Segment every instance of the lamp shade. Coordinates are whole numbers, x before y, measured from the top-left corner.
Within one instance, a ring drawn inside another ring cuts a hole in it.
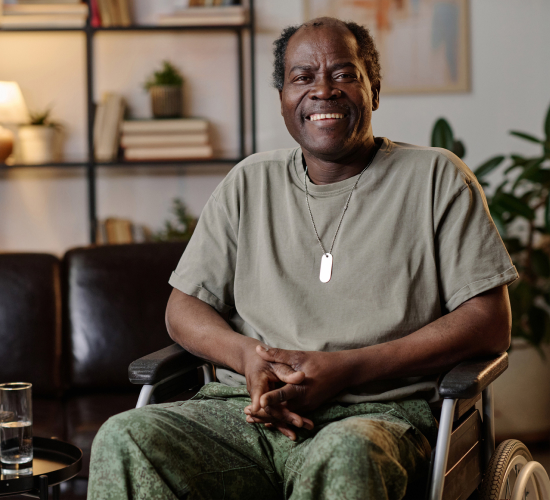
[[[20,124],[29,122],[29,113],[19,86],[16,82],[12,82],[0,81],[0,123]]]

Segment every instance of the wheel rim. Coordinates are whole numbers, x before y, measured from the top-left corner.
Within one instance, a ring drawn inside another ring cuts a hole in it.
[[[498,498],[501,500],[505,500],[510,499],[514,490],[515,484],[522,467],[526,465],[528,461],[524,456],[518,455],[511,460],[506,470]],[[539,497],[536,482],[531,478],[527,485],[522,498],[525,500],[539,500]]]

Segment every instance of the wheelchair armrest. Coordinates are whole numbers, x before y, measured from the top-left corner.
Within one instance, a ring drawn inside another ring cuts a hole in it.
[[[448,372],[443,378],[439,387],[439,392],[442,398],[463,399],[467,399],[472,398],[483,391],[487,387],[508,368],[508,356],[506,352],[496,357],[481,359],[468,360],[459,364]]]
[[[128,369],[129,378],[131,383],[142,385],[154,385],[177,373],[182,374],[194,370],[205,363],[205,361],[189,353],[176,343],[165,348],[145,356],[131,363]]]

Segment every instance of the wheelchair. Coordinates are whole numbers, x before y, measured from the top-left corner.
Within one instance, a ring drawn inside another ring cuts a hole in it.
[[[540,463],[534,461],[527,447],[519,441],[511,439],[503,442],[495,449],[494,415],[492,383],[508,366],[508,355],[504,353],[498,357],[468,361],[461,363],[445,374],[440,383],[439,392],[443,399],[440,412],[433,412],[439,424],[437,443],[432,453],[429,476],[424,497],[428,500],[528,500],[550,500],[550,479]],[[214,381],[214,372],[211,364],[190,354],[178,345],[174,344],[161,350],[134,361],[129,368],[129,381],[142,386],[136,408],[152,403],[160,403],[180,395],[186,390]],[[481,412],[475,406],[482,399]]]

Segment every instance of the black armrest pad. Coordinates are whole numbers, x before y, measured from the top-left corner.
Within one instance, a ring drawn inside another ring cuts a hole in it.
[[[128,369],[129,381],[134,384],[146,385],[153,385],[170,376],[184,369],[190,371],[204,364],[205,361],[189,353],[176,343],[165,348],[143,357],[131,363]]]
[[[470,360],[461,363],[448,372],[440,382],[439,392],[442,398],[468,399],[473,397],[481,392],[508,368],[508,355],[505,353],[499,356],[490,358]]]

